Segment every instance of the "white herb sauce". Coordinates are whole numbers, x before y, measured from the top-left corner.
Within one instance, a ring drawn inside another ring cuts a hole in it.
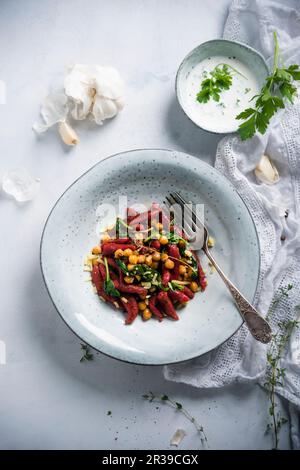
[[[187,111],[193,121],[200,126],[206,129],[218,132],[234,132],[242,121],[236,120],[236,116],[242,111],[251,106],[250,99],[255,95],[259,94],[260,90],[259,84],[255,76],[247,66],[233,57],[215,56],[204,60],[194,67],[187,78]],[[232,77],[232,86],[227,90],[222,90],[220,94],[219,103],[211,98],[207,103],[198,103],[197,96],[201,88],[201,82],[206,78],[211,78],[209,72],[213,70],[216,66],[221,64],[227,64],[235,69],[240,73],[237,73],[230,68],[228,70]]]

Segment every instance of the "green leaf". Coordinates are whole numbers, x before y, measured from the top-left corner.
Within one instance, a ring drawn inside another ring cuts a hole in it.
[[[288,69],[284,69],[292,76],[293,79],[297,81],[300,80],[300,70],[298,65],[294,64],[290,66],[289,65]]]
[[[122,260],[118,259],[115,260],[117,264],[121,269],[124,274],[128,275],[129,273],[126,265]]]
[[[256,128],[255,123],[256,122],[255,115],[253,115],[246,121],[239,126],[238,131],[239,134],[241,138],[241,140],[245,140],[250,138],[254,136]]]
[[[116,297],[120,297],[121,296],[120,292],[116,289],[112,280],[110,279],[106,279],[104,283],[104,290],[108,296],[109,295]]]
[[[247,108],[247,109],[243,111],[235,117],[239,120],[243,119],[242,120],[246,119],[252,115],[256,112],[255,109],[251,108]]]
[[[256,127],[261,134],[263,134],[267,131],[266,130],[269,123],[269,117],[265,114],[262,112],[257,112],[256,114],[256,118],[255,123]]]

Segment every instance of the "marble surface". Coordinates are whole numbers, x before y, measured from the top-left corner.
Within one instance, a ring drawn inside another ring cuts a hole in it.
[[[179,426],[188,431],[181,447],[188,449],[198,449],[199,440],[191,424],[170,408],[147,403],[140,396],[148,390],[166,393],[183,403],[205,427],[211,448],[226,449],[270,448],[271,440],[264,433],[267,416],[267,400],[263,390],[254,385],[237,385],[221,390],[197,390],[184,385],[165,382],[161,367],[139,367],[125,364],[98,354],[91,363],[80,363],[80,343],[55,312],[42,281],[39,265],[39,243],[44,222],[54,202],[74,179],[104,156],[131,148],[159,147],[176,149],[198,155],[213,165],[218,137],[205,133],[189,122],[177,105],[174,92],[174,81],[177,68],[184,55],[199,43],[221,35],[229,1],[165,0],[97,0],[44,0],[2,0],[0,6],[1,90],[6,89],[6,100],[0,107],[0,176],[8,169],[23,165],[42,182],[40,194],[32,203],[21,206],[1,194],[0,200],[2,268],[0,272],[1,300],[0,347],[6,346],[6,365],[0,363],[0,449],[131,449],[168,449],[171,436]],[[64,148],[54,130],[37,139],[30,127],[38,114],[40,103],[51,85],[62,79],[66,66],[73,62],[108,64],[116,66],[126,81],[126,107],[119,117],[99,128],[82,122],[77,127],[82,143],[75,149]],[[283,432],[281,447],[290,448],[287,429]]]

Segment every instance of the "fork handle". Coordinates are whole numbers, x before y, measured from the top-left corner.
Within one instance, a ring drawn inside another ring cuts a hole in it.
[[[217,271],[231,293],[235,301],[241,315],[247,325],[250,332],[255,339],[263,343],[269,343],[272,337],[272,333],[271,328],[267,321],[261,317],[257,310],[249,303],[241,293],[235,286],[228,278],[213,257],[209,251],[208,247],[204,245],[203,250],[210,261]]]

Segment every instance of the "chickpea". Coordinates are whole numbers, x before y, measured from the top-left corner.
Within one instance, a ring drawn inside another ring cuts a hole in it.
[[[140,275],[136,275],[135,278],[138,280],[136,281],[141,281],[141,279],[142,279]]]
[[[125,275],[124,280],[127,284],[130,284],[134,282],[134,278],[130,276],[126,276]]]
[[[190,288],[193,292],[197,292],[199,288],[198,284],[194,281],[192,281],[189,286]]]
[[[97,255],[101,254],[101,250],[102,251],[100,246],[95,246],[92,250],[92,254]]]
[[[129,256],[129,263],[134,265],[137,264],[138,260],[138,256],[137,255],[133,255],[133,254]]]
[[[108,233],[104,233],[102,237],[102,242],[109,242],[107,241],[111,240],[111,238],[109,234]]]
[[[175,266],[173,261],[169,259],[167,259],[165,263],[165,267],[168,269],[173,269],[174,267]]]
[[[184,248],[186,246],[186,242],[183,240],[179,240],[178,242],[178,246],[182,248]]]
[[[152,269],[156,269],[157,270],[159,266],[159,263],[157,262],[152,262],[152,267],[151,265]]]
[[[128,271],[132,271],[133,270],[135,266],[134,265],[129,263],[128,265],[127,263],[127,269]]]
[[[125,249],[123,253],[124,253],[124,256],[128,257],[132,255],[133,253],[131,249],[130,248],[126,248],[128,249]]]
[[[140,255],[138,256],[138,260],[137,262],[141,264],[145,263],[145,257],[146,259],[145,255]]]
[[[211,236],[209,236],[207,242],[209,248],[210,248],[214,247],[215,243],[215,241],[213,237]]]
[[[159,239],[159,241],[161,245],[165,245],[168,244],[168,238],[164,235],[162,235]]]
[[[161,261],[164,262],[168,259],[168,254],[164,253],[162,254],[161,255]]]
[[[187,269],[186,268],[185,266],[181,264],[179,267],[179,273],[180,275],[184,275],[185,274]]]
[[[149,320],[152,316],[152,315],[151,311],[147,308],[144,310],[143,311],[143,318],[145,321]]]
[[[139,310],[144,311],[147,307],[146,303],[142,301],[138,303]]]
[[[124,256],[124,253],[122,249],[117,249],[114,254],[115,258],[121,258],[119,257]]]
[[[158,252],[154,252],[152,256],[152,259],[155,261],[159,261],[161,257],[160,253]]]
[[[163,224],[161,223],[156,223],[155,226],[158,231],[161,231],[163,228]]]
[[[152,266],[152,257],[153,256],[149,255],[147,256],[146,257],[145,262],[149,267]]]

